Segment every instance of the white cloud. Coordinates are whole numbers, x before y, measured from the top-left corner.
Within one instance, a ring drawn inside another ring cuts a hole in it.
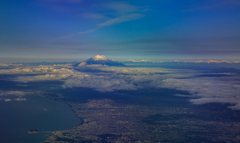
[[[186,61],[184,62],[191,63],[209,63],[207,64],[212,63],[232,63],[232,62],[224,60],[220,61],[215,60],[211,60],[205,61],[200,60],[198,61]]]
[[[27,92],[17,91],[0,91],[0,96],[7,96],[11,95],[18,96],[23,96],[27,94]]]
[[[80,15],[84,18],[95,19],[106,19],[107,17],[106,16],[102,14],[92,13],[87,13]]]
[[[111,14],[112,12],[111,16],[115,18],[113,18],[102,23],[97,24],[97,25],[95,28],[79,32],[75,33],[60,37],[61,38],[70,38],[77,35],[87,34],[92,33],[99,29],[103,27],[111,26],[112,25],[121,23],[129,21],[133,21],[145,17],[145,14],[142,14],[147,11],[146,8],[140,7],[135,6],[130,4],[127,2],[112,2],[101,5],[98,6],[101,7],[101,8],[109,11],[110,10],[112,11]],[[107,12],[108,14],[100,14],[102,15],[96,14],[85,14],[82,16],[89,18],[99,19],[103,19],[107,18],[109,14],[109,12]]]
[[[121,23],[129,21],[132,21],[143,18],[144,17],[146,16],[143,14],[136,13],[132,13],[132,14],[125,15],[111,19],[99,24],[98,24],[96,28],[84,31],[83,31],[76,33],[60,37],[59,37],[60,39],[65,38],[70,38],[77,35],[87,34],[92,33],[103,27],[111,26],[112,25]]]
[[[175,89],[187,91],[192,95],[188,96],[193,104],[203,104],[215,102],[218,103],[229,103],[233,105],[228,108],[235,109],[240,109],[240,99],[239,95],[240,91],[240,76],[236,74],[236,75],[217,77],[200,77],[196,75],[201,75],[200,71],[184,69],[175,69],[153,68],[140,68],[120,67],[98,66],[87,68],[97,69],[103,72],[87,72],[89,73],[80,72],[81,67],[74,67],[74,69],[70,69],[70,66],[60,66],[36,66],[32,67],[19,67],[8,70],[0,70],[2,73],[15,74],[23,74],[22,76],[20,76],[12,80],[23,82],[39,81],[54,80],[59,80],[63,81],[63,88],[82,87],[93,88],[100,91],[127,90],[134,90],[148,86]],[[11,95],[22,96],[28,93],[25,92],[17,91],[0,91],[0,96],[6,96]],[[28,76],[24,75],[24,74],[37,74],[34,76]],[[185,97],[185,95],[175,95],[178,96]]]
[[[10,69],[2,69],[0,70],[0,74],[33,74],[50,73],[72,73],[74,72],[70,69],[63,67],[59,65],[60,66],[45,66],[39,65],[41,66],[32,66],[22,67],[18,67]]]
[[[15,71],[11,73],[15,73],[16,74],[22,73],[23,74],[27,74],[31,73],[32,74],[36,74],[36,76],[25,76],[25,75],[17,77],[18,78],[14,79],[15,81],[26,82],[37,81],[54,80],[65,80],[72,77],[87,77],[90,75],[80,72],[79,72],[73,69],[64,68],[60,68],[57,66],[39,66],[37,67],[33,67],[32,70],[29,66],[27,69],[23,68],[20,70],[16,69],[18,70],[12,69]]]
[[[85,34],[92,33],[99,29],[98,26],[97,28],[88,30],[86,31],[76,33],[64,36],[60,37],[60,39],[65,38],[70,38],[76,35],[80,35]]]
[[[6,67],[10,65],[8,64],[0,64],[0,66]]]
[[[16,78],[12,80],[14,81],[25,82],[25,83],[29,82],[40,81],[55,80],[59,80],[64,81],[63,87],[67,88],[68,87],[87,87],[92,88],[103,91],[122,90],[134,90],[138,88],[142,88],[146,83],[150,84],[152,81],[152,85],[155,85],[154,81],[157,79],[161,80],[169,76],[176,77],[180,76],[177,74],[173,75],[174,70],[170,71],[160,68],[136,68],[120,67],[98,66],[91,67],[91,68],[98,69],[106,73],[110,71],[111,72],[103,75],[99,75],[95,73],[85,73],[77,71],[79,68],[73,69],[65,68],[57,66],[35,66],[31,67],[26,67],[16,68],[8,70],[2,70],[2,73],[17,74],[24,74]],[[23,75],[26,74],[37,74],[34,76],[29,76]],[[161,73],[169,73],[166,75],[161,75]]]
[[[6,98],[3,99],[5,102],[12,101],[12,99],[9,99],[14,97],[12,96],[16,97],[16,96],[18,97],[13,100],[19,101],[26,101],[26,98],[23,98],[21,97],[27,94],[29,94],[29,92],[15,91],[0,91],[0,96],[4,96]],[[2,100],[1,98],[0,100]]]
[[[11,99],[4,99],[5,102],[13,101]]]
[[[235,104],[240,102],[235,100],[237,99],[231,98],[199,98],[197,99],[190,99],[191,102],[195,104],[199,104],[200,106],[200,104],[213,103],[211,102],[218,103],[226,103]]]
[[[0,64],[0,66],[4,67],[15,66],[21,66],[23,64]]]
[[[104,91],[123,90],[134,90],[138,88],[138,87],[134,85],[133,81],[127,77],[122,75],[119,75],[103,76],[92,75],[87,77],[77,76],[73,76],[73,77],[66,80],[64,86],[62,87],[84,87],[93,88],[100,91]]]
[[[26,98],[16,98],[13,100],[20,101],[26,101]]]
[[[169,70],[162,68],[139,68],[123,67],[115,67],[105,66],[101,66],[99,67],[95,67],[103,71],[112,71],[116,73],[129,74],[147,74],[162,73],[172,73],[170,72],[174,70]]]
[[[238,75],[227,76],[217,77],[199,77],[196,75],[201,75],[200,71],[190,70],[185,70],[177,69],[177,70],[158,68],[137,68],[115,67],[107,67],[101,66],[103,67],[96,67],[103,71],[112,71],[116,74],[124,74],[126,75],[125,79],[129,78],[132,84],[135,85],[134,83],[140,83],[139,86],[135,86],[135,88],[139,88],[147,86],[159,87],[164,88],[169,88],[188,91],[192,95],[175,95],[182,97],[191,97],[190,101],[194,104],[203,104],[216,102],[217,103],[226,103],[233,104],[233,106],[229,106],[229,108],[234,109],[240,109],[240,95],[239,97],[240,89],[240,76]],[[228,72],[224,74],[229,75]],[[145,82],[148,84],[141,84]],[[161,74],[154,74],[159,73]]]
[[[122,62],[134,62],[135,63],[144,62],[147,63],[145,62],[155,63],[155,61],[149,60],[125,60]]]
[[[43,1],[52,2],[62,2],[73,3],[77,3],[85,1],[83,0],[45,0]]]
[[[28,82],[35,81],[39,81],[54,80],[60,80],[68,78],[68,77],[72,75],[66,74],[47,74],[45,75],[29,76],[22,76],[18,77],[15,81],[26,82],[24,83]]]
[[[187,77],[192,76],[193,73],[190,71],[186,72],[186,70],[180,71],[177,72],[184,72],[184,75],[180,75],[173,72],[176,72],[175,70],[169,70],[161,68],[138,68],[120,67],[98,66],[97,66],[93,69],[98,69],[102,71],[104,71],[98,75],[98,73],[94,74],[95,73],[87,73],[90,75],[86,77],[79,76],[81,77],[72,76],[72,77],[65,80],[65,83],[63,87],[88,87],[96,89],[102,91],[123,90],[135,90],[139,88],[142,88],[146,86],[153,86],[155,87],[163,84],[162,80],[167,78],[170,77]]]
[[[134,13],[132,14],[124,15],[120,17],[115,18],[107,21],[103,23],[98,24],[99,27],[111,26],[112,25],[128,21],[131,21],[139,19],[144,17],[146,15],[142,14]]]
[[[229,77],[204,77],[185,79],[172,79],[174,78],[167,79],[163,81],[165,83],[164,84],[160,86],[176,89],[189,91],[190,94],[192,94],[191,97],[196,99],[190,99],[190,101],[194,104],[203,104],[215,102],[218,103],[224,103],[235,104],[235,106],[230,106],[230,108],[235,109],[240,109],[238,104],[240,103],[240,95],[239,97],[240,89],[240,77],[238,76],[233,76]]]
[[[112,3],[107,3],[105,6],[106,8],[114,10],[118,12],[119,13],[125,13],[138,12],[140,9],[141,8],[130,4],[127,2],[110,2]]]

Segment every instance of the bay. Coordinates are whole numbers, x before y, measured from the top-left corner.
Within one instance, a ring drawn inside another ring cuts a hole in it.
[[[0,138],[1,143],[17,143],[15,142],[22,143],[40,143],[45,141],[48,137],[47,135],[54,131],[70,129],[79,124],[80,121],[71,110],[69,106],[65,104],[42,97],[34,95],[23,96],[28,100],[25,101],[16,101],[13,96],[11,101],[6,102],[5,100],[0,100]],[[29,129],[35,129],[40,131],[40,133],[34,134],[29,134],[27,133]]]

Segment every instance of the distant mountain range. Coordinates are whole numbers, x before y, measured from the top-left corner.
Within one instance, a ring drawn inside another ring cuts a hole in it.
[[[100,54],[96,55],[93,57],[83,62],[75,64],[75,66],[79,66],[82,67],[80,66],[95,65],[100,65],[115,66],[125,66],[124,64],[117,62],[113,60],[108,59],[108,58],[103,55],[98,55]]]

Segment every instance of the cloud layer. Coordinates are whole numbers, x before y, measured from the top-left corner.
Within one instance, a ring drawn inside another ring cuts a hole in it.
[[[4,99],[3,100],[3,101],[8,102],[13,100],[18,101],[26,101],[27,99],[22,97],[22,96],[26,96],[24,95],[29,94],[28,92],[18,91],[12,91],[14,90],[10,91],[4,91],[0,90],[0,100]]]
[[[85,18],[96,19],[108,19],[101,23],[98,23],[95,28],[84,31],[79,32],[64,36],[60,37],[61,38],[70,38],[77,35],[92,33],[101,28],[106,27],[117,24],[129,21],[133,21],[145,17],[144,11],[145,13],[146,9],[144,8],[132,5],[130,3],[126,2],[106,2],[108,3],[100,4],[98,5],[98,9],[107,10],[109,11],[105,14],[104,15],[104,11],[102,14],[90,13],[86,13],[81,15]]]
[[[168,88],[188,91],[191,95],[175,95],[178,96],[189,97],[192,104],[203,104],[216,102],[217,103],[228,103],[232,105],[228,108],[240,110],[240,99],[239,95],[240,91],[240,78],[239,74],[229,73],[221,73],[221,76],[201,76],[207,71],[184,69],[175,69],[153,68],[149,68],[143,67],[143,68],[96,66],[83,68],[77,67],[72,67],[68,65],[61,65],[57,66],[40,66],[16,67],[9,69],[1,69],[0,74],[22,74],[12,80],[20,82],[51,81],[57,80],[63,81],[62,88],[83,87],[92,88],[102,92],[118,90],[136,90],[140,88],[148,87],[163,88]],[[21,96],[25,95],[26,93],[19,91],[1,91],[0,96],[16,95]],[[26,100],[20,97],[14,100],[21,101]],[[30,76],[27,74],[34,74]]]

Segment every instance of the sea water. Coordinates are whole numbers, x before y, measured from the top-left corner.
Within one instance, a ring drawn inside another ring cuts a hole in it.
[[[51,134],[51,130],[52,131],[64,130],[72,128],[77,125],[80,121],[70,109],[68,105],[42,97],[34,95],[23,96],[26,98],[26,101],[18,101],[14,100],[6,102],[5,100],[0,100],[0,143],[40,143],[45,141],[48,137],[47,135]],[[41,132],[40,133],[32,134],[27,133],[29,129],[35,129]]]

